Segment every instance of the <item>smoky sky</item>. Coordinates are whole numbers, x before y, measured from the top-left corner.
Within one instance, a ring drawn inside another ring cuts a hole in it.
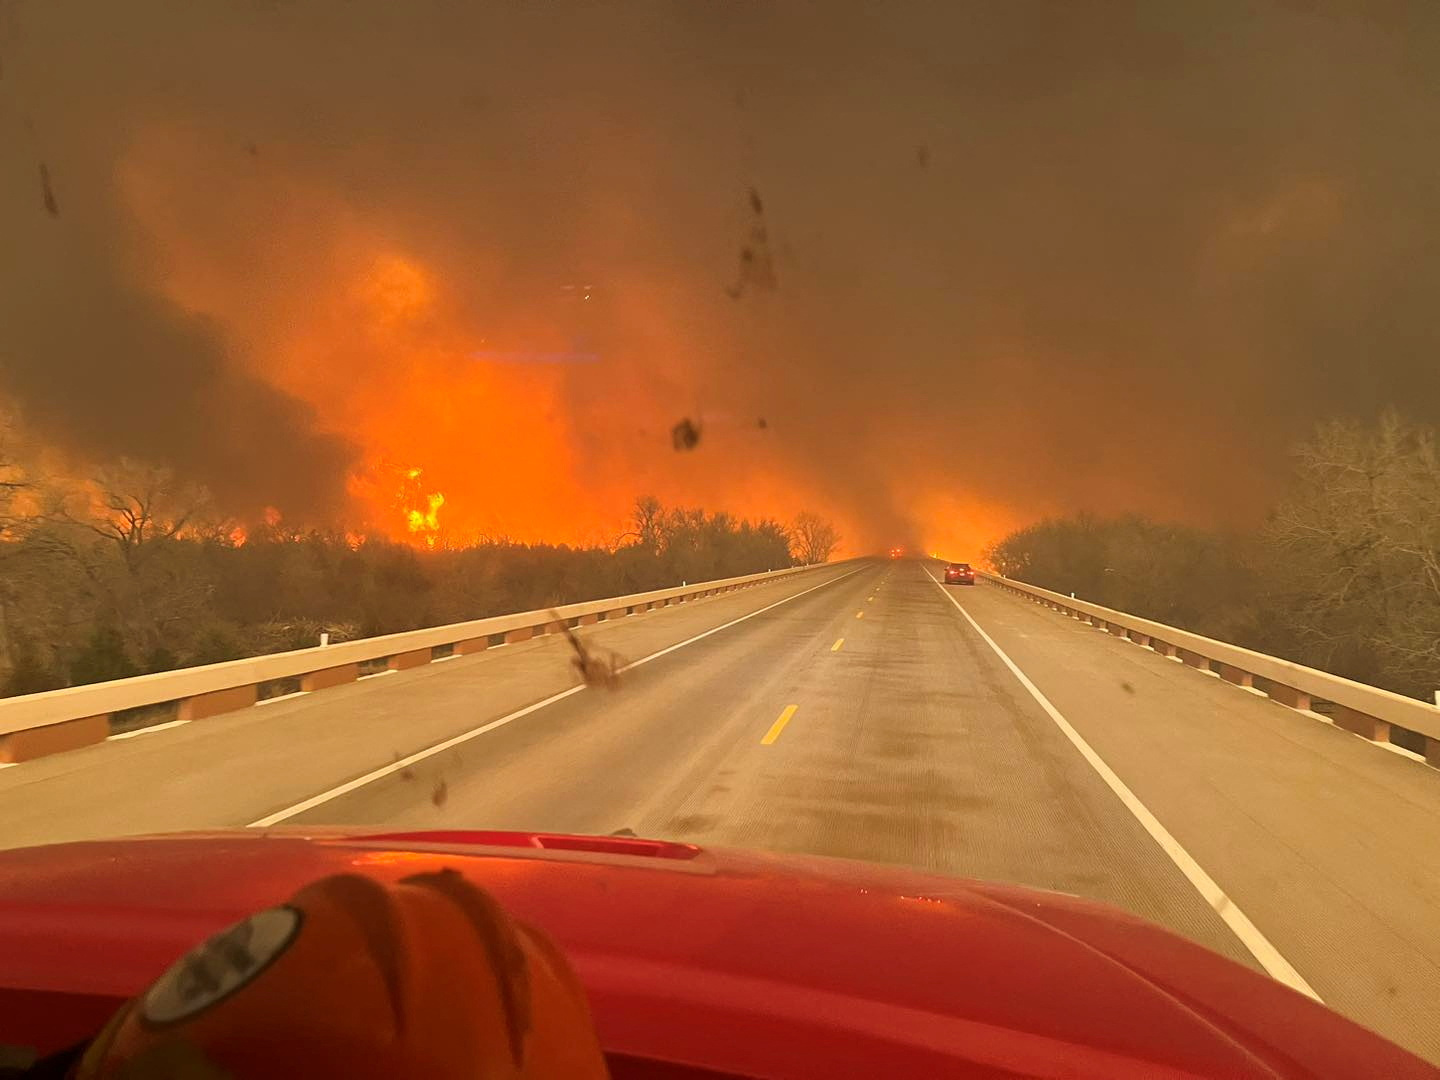
[[[665,473],[719,504],[746,479],[776,472],[844,512],[855,540],[879,545],[924,531],[915,507],[931,492],[959,492],[1027,518],[1064,510],[1136,511],[1220,525],[1253,521],[1283,481],[1286,447],[1318,420],[1399,405],[1424,420],[1439,420],[1440,10],[1434,4],[1242,3],[455,3],[9,0],[0,13],[0,386],[45,437],[90,457],[125,454],[176,463],[236,505],[341,507],[364,433],[325,428],[307,404],[274,386],[259,355],[301,307],[335,221],[360,222],[435,269],[466,319],[495,330],[489,347],[594,350],[606,360],[566,374],[561,397],[588,466],[642,488]],[[124,171],[159,130],[180,164],[161,170],[175,233],[202,247],[230,283],[295,282],[283,297],[217,313],[186,309],[161,285],[167,253],[125,197]],[[707,438],[681,459],[665,446],[671,424],[689,413],[706,417]],[[737,290],[756,245],[754,191],[761,201],[768,280]],[[596,291],[582,320],[556,298],[575,282]],[[764,416],[763,450],[735,435]]]

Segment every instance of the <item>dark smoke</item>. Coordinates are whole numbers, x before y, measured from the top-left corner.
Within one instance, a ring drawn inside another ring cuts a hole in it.
[[[59,234],[50,239],[51,248],[18,278],[0,282],[0,317],[4,389],[22,402],[26,424],[94,461],[125,455],[174,467],[209,484],[223,504],[241,512],[272,505],[296,520],[326,520],[340,510],[351,453],[343,440],[314,432],[307,407],[248,374],[223,329],[125,281],[99,255],[103,248]]]
[[[292,213],[235,215],[236,170],[325,194],[441,271],[480,331],[544,306],[566,282],[595,281],[594,313],[583,345],[605,359],[569,372],[565,390],[586,467],[651,488],[658,473],[714,504],[773,475],[848,513],[850,540],[879,547],[927,532],[917,507],[932,493],[956,492],[1030,516],[1075,509],[1136,510],[1208,522],[1248,521],[1263,510],[1284,467],[1284,447],[1322,416],[1371,413],[1389,402],[1440,420],[1440,257],[1433,240],[1440,217],[1440,5],[1327,3],[877,3],[604,5],[335,2],[192,5],[55,1],[12,8],[0,116],[0,350],[3,385],[58,437],[96,453],[128,449],[187,461],[201,478],[251,499],[341,497],[346,448],[314,432],[303,409],[257,382],[235,332],[168,307],[129,241],[124,207],[109,190],[128,141],[159,120],[194,136],[184,215],[224,259],[281,220],[300,260],[327,239]],[[653,430],[693,413],[707,417],[706,441],[690,455],[654,455]],[[38,162],[47,162],[62,216],[48,217],[34,187]],[[574,342],[528,341],[519,331],[502,349],[562,352]],[[771,289],[739,288],[758,264],[757,226]],[[768,418],[763,440],[749,424],[709,423],[722,414]]]
[[[147,280],[113,185],[124,138],[112,110],[122,113],[134,84],[111,85],[72,69],[56,81],[78,80],[86,96],[60,104],[46,96],[34,66],[43,59],[65,65],[67,49],[48,49],[44,29],[55,30],[38,7],[11,6],[0,26],[18,41],[11,88],[21,86],[1,109],[0,235],[7,237],[0,260],[0,393],[19,403],[23,421],[46,440],[94,463],[124,456],[173,467],[209,486],[225,508],[250,514],[269,504],[297,522],[335,520],[343,510],[346,477],[355,453],[343,438],[315,431],[309,408],[257,378],[225,327],[173,305]],[[26,199],[16,189],[27,159],[46,148],[56,151],[52,160],[38,162],[39,190]],[[78,65],[86,51],[82,42],[69,60]],[[68,193],[63,209],[57,191]]]

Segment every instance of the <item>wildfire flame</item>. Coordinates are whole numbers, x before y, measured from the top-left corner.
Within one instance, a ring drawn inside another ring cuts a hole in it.
[[[408,531],[424,541],[429,548],[435,546],[440,529],[439,512],[445,503],[445,496],[439,492],[421,493],[419,481],[423,471],[417,467],[413,467],[405,471],[405,481],[400,492],[400,499]],[[423,503],[416,502],[423,497]]]
[[[503,252],[415,248],[327,188],[292,183],[279,172],[226,189],[224,196],[258,224],[245,241],[258,261],[304,237],[310,257],[288,275],[234,275],[231,260],[217,260],[211,195],[195,200],[209,156],[196,154],[193,131],[156,122],[135,140],[122,167],[123,197],[139,231],[158,253],[156,288],[184,310],[245,330],[247,371],[312,409],[317,429],[340,436],[359,453],[347,481],[346,529],[435,547],[460,546],[487,537],[607,544],[625,531],[629,506],[638,494],[652,493],[668,504],[706,505],[744,516],[787,516],[803,505],[832,518],[837,512],[785,466],[781,441],[750,428],[729,430],[711,421],[703,455],[674,456],[663,433],[696,405],[687,388],[707,382],[706,362],[670,375],[670,357],[725,355],[733,343],[725,330],[713,341],[697,337],[689,307],[678,306],[669,283],[619,265],[606,282],[549,291],[529,281],[511,287],[513,266]],[[521,362],[513,358],[591,355],[592,363]],[[858,539],[861,529],[839,516],[841,535]],[[270,209],[278,197],[293,209],[279,221]]]
[[[438,511],[446,502],[442,493],[432,493],[427,496],[428,507],[425,511],[411,510],[407,512],[407,524],[410,532],[422,534],[427,546],[433,546],[439,529]]]

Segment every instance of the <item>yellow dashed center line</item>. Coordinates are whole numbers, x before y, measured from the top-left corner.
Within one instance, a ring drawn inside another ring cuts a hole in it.
[[[857,612],[856,617],[858,619],[863,618],[863,614],[864,614],[863,610]]]
[[[867,598],[867,602],[873,602],[875,598],[873,595]]]
[[[845,639],[842,637],[837,639],[831,648],[831,652],[838,652],[841,648]]]
[[[772,725],[761,741],[761,745],[770,745],[774,743],[799,707],[792,704],[785,707],[777,719]]]

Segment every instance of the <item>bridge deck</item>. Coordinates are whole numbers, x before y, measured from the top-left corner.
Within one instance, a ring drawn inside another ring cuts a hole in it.
[[[984,586],[948,590],[995,643],[987,643],[918,562],[851,565],[583,630],[586,639],[635,661],[678,645],[627,673],[618,691],[580,690],[517,717],[514,713],[575,685],[565,640],[540,639],[0,769],[0,847],[133,832],[244,825],[259,821],[423,827],[501,827],[598,832],[629,828],[642,835],[869,859],[1062,890],[1113,902],[1254,966],[1253,944],[1237,936],[997,652],[997,645],[1286,961],[1327,1003],[1433,1060],[1440,1061],[1440,864],[1433,835],[1440,813],[1440,776],[1431,768],[1097,630]],[[449,739],[460,742],[415,761],[403,760]]]

